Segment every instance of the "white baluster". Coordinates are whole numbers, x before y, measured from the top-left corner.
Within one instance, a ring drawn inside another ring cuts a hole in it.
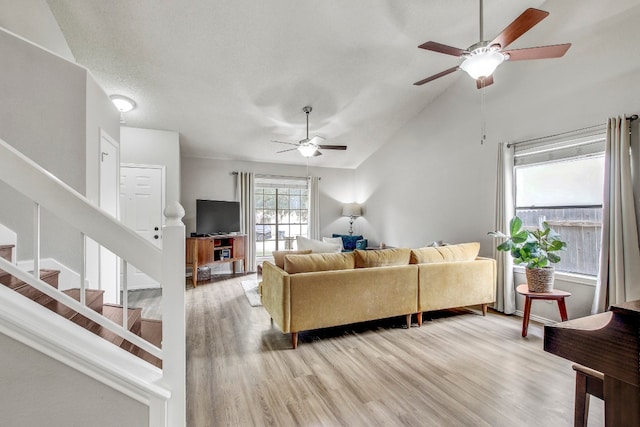
[[[122,325],[124,329],[128,329],[128,295],[127,272],[127,261],[122,258],[122,269],[123,273],[121,283],[122,300],[121,302],[123,309],[123,320]]]
[[[40,279],[40,206],[36,201],[34,204],[34,246],[33,275],[36,279]]]
[[[80,269],[80,303],[86,306],[86,291],[85,287],[86,275],[86,235],[83,233],[81,233],[82,245],[82,259]]]

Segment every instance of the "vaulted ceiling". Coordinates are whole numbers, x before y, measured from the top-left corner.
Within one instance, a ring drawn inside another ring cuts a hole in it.
[[[305,115],[301,108],[306,105],[314,107],[310,117],[310,134],[324,136],[327,144],[348,145],[348,151],[324,151],[324,155],[309,160],[315,166],[354,168],[392,137],[395,132],[453,84],[465,84],[474,92],[476,83],[460,71],[418,88],[411,83],[460,63],[456,58],[419,49],[418,45],[430,39],[463,49],[479,41],[479,0],[337,0],[315,1],[287,0],[191,0],[187,2],[148,0],[47,0],[77,62],[87,67],[109,94],[123,94],[137,101],[137,108],[124,116],[128,126],[179,131],[182,155],[284,163],[307,163],[296,151],[276,154],[285,147],[270,140],[297,142],[305,136]],[[526,8],[544,6],[543,1],[484,0],[484,37],[490,40]],[[562,24],[551,15],[512,45],[513,49],[546,44]],[[558,39],[551,42],[571,42]]]

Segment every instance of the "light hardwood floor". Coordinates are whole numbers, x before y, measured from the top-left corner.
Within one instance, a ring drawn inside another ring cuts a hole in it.
[[[240,282],[256,276],[218,277],[193,289],[187,280],[187,423],[189,427],[232,426],[573,426],[574,377],[570,362],[542,351],[543,331],[541,324],[531,323],[528,338],[521,338],[521,318],[491,312],[485,317],[471,311],[461,310],[434,313],[419,329],[415,321],[412,328],[403,327],[404,317],[323,330],[300,333],[298,350],[292,350],[290,338],[270,323],[270,319],[263,307],[250,307]],[[592,397],[589,426],[603,426],[603,404]]]

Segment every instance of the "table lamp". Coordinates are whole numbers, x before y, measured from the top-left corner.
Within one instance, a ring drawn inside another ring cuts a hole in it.
[[[353,223],[356,217],[362,216],[362,209],[360,205],[356,203],[348,203],[343,206],[342,211],[342,216],[346,216],[350,218],[350,222],[349,235],[353,235]]]

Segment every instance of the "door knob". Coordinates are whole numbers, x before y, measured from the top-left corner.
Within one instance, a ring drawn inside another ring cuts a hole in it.
[[[159,237],[157,234],[153,236],[155,238],[153,239],[158,239]]]

